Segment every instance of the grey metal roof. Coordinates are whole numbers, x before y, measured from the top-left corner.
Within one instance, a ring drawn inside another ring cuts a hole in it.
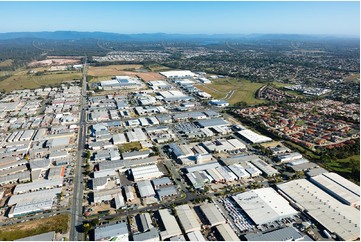
[[[30,167],[32,170],[37,169],[46,169],[48,168],[50,164],[50,160],[48,159],[41,159],[37,160],[32,160],[28,163],[30,163]]]
[[[178,193],[177,188],[176,186],[170,186],[168,187],[162,188],[158,190],[157,191],[158,196],[161,198],[163,197],[176,195]]]
[[[153,179],[152,182],[154,186],[161,186],[163,185],[172,184],[172,182],[169,177],[163,177],[161,178]]]
[[[221,126],[228,125],[228,121],[227,123],[224,119],[220,118],[216,118],[214,119],[200,120],[196,122],[202,127],[206,127]]]
[[[174,155],[175,156],[177,157],[185,155],[183,151],[181,149],[178,144],[174,143],[170,143],[168,146],[170,147],[168,148],[171,148]]]
[[[244,235],[248,242],[249,241],[294,241],[302,239],[304,241],[312,241],[312,239],[298,231],[295,228],[291,227],[287,227],[265,233],[251,233]],[[303,239],[301,238],[306,237]]]
[[[55,233],[55,231],[51,231],[51,232],[44,233],[32,236],[30,236],[15,240],[16,241],[54,241]]]
[[[123,222],[120,223],[103,227],[99,227],[95,228],[95,240],[98,240],[107,239],[115,236],[128,234],[127,224]]]
[[[149,230],[149,231],[141,233],[135,234],[133,236],[134,241],[148,241],[153,239],[158,238],[159,241],[159,234],[157,230],[158,229],[153,228]]]

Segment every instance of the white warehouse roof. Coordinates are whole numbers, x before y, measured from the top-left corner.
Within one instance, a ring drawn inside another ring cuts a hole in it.
[[[202,228],[201,227],[194,213],[190,207],[186,204],[175,207],[175,209],[177,212],[178,217],[183,228],[186,233],[193,231],[199,230]]]
[[[245,138],[252,143],[260,143],[272,141],[272,139],[266,136],[261,135],[254,132],[248,129],[246,129],[244,130],[238,131],[238,135],[239,134]]]
[[[182,233],[174,216],[172,216],[168,210],[169,209],[160,209],[159,212],[161,219],[165,228],[165,231],[162,231],[161,234],[161,239],[164,240],[171,237],[179,235],[183,234]]]
[[[193,77],[197,76],[196,74],[188,70],[182,70],[178,71],[172,71],[160,72],[160,74],[168,78],[181,77]]]
[[[282,184],[277,185],[281,192],[285,194],[291,202],[295,203],[301,210],[304,210],[330,232],[335,234],[341,238],[341,240],[347,240],[345,241],[356,240],[360,235],[360,211],[353,207],[343,204],[307,180],[305,179],[298,179]]]
[[[286,200],[281,196],[272,188],[263,188],[254,190],[242,193],[232,196],[232,197],[236,202],[248,215],[254,222],[255,224],[259,225],[264,224],[278,220],[286,217],[290,217],[296,215],[297,211],[290,206],[287,200]]]

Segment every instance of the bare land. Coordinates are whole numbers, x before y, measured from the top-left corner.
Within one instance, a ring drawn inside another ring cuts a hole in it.
[[[9,67],[13,64],[13,60],[10,59],[0,62],[0,67]]]
[[[49,72],[44,72],[44,68],[38,68],[33,71],[25,70],[20,70],[16,72],[11,76],[7,78],[0,82],[0,88],[8,92],[19,89],[33,89],[38,88],[43,86],[56,85],[66,81],[79,80],[82,78],[82,73],[74,71]]]
[[[142,80],[146,82],[150,81],[159,80],[163,80],[166,78],[158,73],[154,72],[149,72],[147,73],[138,73],[137,76],[142,79]]]
[[[145,67],[142,65],[130,64],[132,65],[115,65],[103,66],[99,66],[95,67],[91,66],[88,69],[88,75],[97,77],[100,76],[107,76],[126,75],[135,75],[140,73],[134,72],[136,70],[142,69]]]
[[[69,226],[69,215],[59,215],[51,217],[17,224],[0,228],[0,241],[10,241],[22,238],[39,234],[54,231],[58,233],[67,233]]]
[[[45,59],[47,60],[38,61],[34,61],[29,64],[28,67],[33,67],[48,66],[57,65],[55,66],[62,65],[69,65],[81,63],[79,59]]]

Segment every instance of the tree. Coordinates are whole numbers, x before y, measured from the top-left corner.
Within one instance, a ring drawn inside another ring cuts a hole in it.
[[[94,219],[90,222],[93,227],[96,227],[99,223],[100,222],[99,219],[95,218],[97,219]]]

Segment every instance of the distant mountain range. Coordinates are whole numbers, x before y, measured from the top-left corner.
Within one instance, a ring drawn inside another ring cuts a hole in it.
[[[155,33],[125,34],[102,32],[89,32],[67,31],[57,31],[51,32],[45,31],[43,32],[18,32],[0,33],[0,40],[10,39],[27,38],[49,39],[54,40],[69,40],[92,39],[98,39],[114,41],[159,41],[182,40],[214,40],[237,39],[243,39],[248,40],[255,39],[268,39],[273,40],[278,39],[297,40],[328,39],[343,39],[348,38],[357,39],[360,37],[352,36],[343,36],[321,35],[310,35],[288,34],[248,34],[250,35],[242,34],[213,34],[209,35],[205,34],[177,34]]]

